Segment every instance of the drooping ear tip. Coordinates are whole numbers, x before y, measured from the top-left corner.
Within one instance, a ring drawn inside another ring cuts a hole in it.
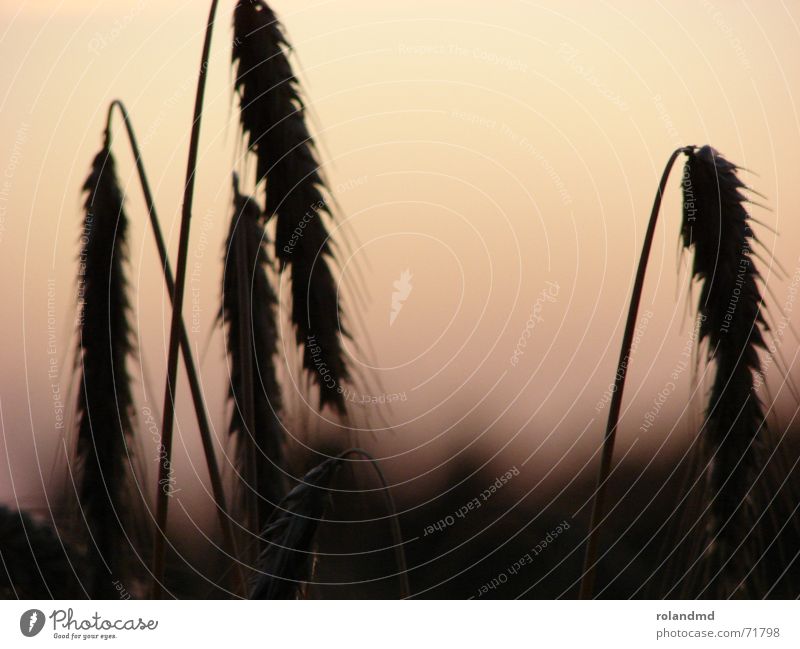
[[[285,31],[267,2],[239,0],[234,17],[234,61],[236,65],[236,87],[240,96],[240,126],[249,151],[256,157],[255,186],[265,188],[263,209],[259,213],[258,221],[263,227],[275,219],[274,251],[279,273],[291,269],[291,318],[297,342],[305,347],[303,363],[313,382],[324,391],[323,380],[309,350],[309,332],[314,331],[327,338],[319,348],[317,361],[334,374],[334,380],[346,378],[342,350],[338,340],[332,337],[340,318],[336,287],[329,264],[334,254],[329,240],[330,236],[323,214],[333,216],[325,198],[327,192],[324,179],[319,170],[314,141],[307,127],[300,84],[294,74],[289,58],[290,47]],[[332,404],[341,410],[341,400],[334,394],[324,393],[322,406]]]
[[[720,170],[725,170],[735,172],[747,170],[723,156],[717,149],[709,145],[705,145],[696,150],[694,155],[703,162]],[[734,178],[741,187],[746,187],[738,178]]]
[[[711,146],[707,144],[695,149],[695,155],[698,157],[707,161],[713,161],[716,159],[721,157],[718,151]]]

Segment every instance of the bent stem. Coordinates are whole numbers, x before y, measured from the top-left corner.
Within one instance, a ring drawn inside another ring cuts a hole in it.
[[[231,521],[228,514],[222,479],[216,461],[211,431],[202,391],[183,319],[180,319],[180,348],[186,368],[200,435],[203,446],[213,494],[223,535],[224,550],[233,557],[237,556]],[[134,157],[140,182],[165,279],[166,286],[171,301],[174,293],[174,280],[163,235],[161,230],[152,192],[147,178],[141,153],[127,109],[121,100],[115,100],[109,105],[106,129],[106,136],[110,146],[111,138],[111,125],[114,109],[117,108],[123,120]],[[245,582],[241,567],[237,564],[235,588],[240,592],[244,592]]]
[[[681,147],[672,153],[664,169],[653,205],[639,260],[617,369],[602,450],[601,461],[593,503],[590,525],[579,594],[579,599],[588,599],[593,596],[596,570],[599,534],[603,519],[605,494],[612,461],[616,434],[635,327],[641,298],[648,261],[663,195],[670,173],[675,161],[680,154],[690,151],[693,147]]]
[[[350,455],[359,455],[367,459],[372,465],[376,472],[383,487],[382,491],[391,520],[393,541],[395,550],[395,560],[397,565],[402,599],[410,598],[410,586],[408,578],[407,566],[401,530],[397,516],[396,506],[385,477],[376,460],[365,450],[358,448],[352,448],[340,453],[339,458],[343,459]]]
[[[176,274],[172,303],[172,313],[168,353],[161,445],[162,457],[159,466],[159,485],[166,484],[169,479],[175,409],[174,390],[177,373],[177,366],[188,251],[188,247],[202,114],[213,29],[218,0],[212,0],[206,29],[199,73],[188,157],[186,181],[184,192]],[[165,488],[157,491],[157,506],[153,561],[153,599],[162,598],[166,548],[166,531],[169,495]]]

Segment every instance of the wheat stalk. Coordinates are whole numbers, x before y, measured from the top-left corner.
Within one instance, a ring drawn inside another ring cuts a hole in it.
[[[161,443],[164,457],[159,466],[159,484],[165,484],[169,479],[175,409],[174,392],[176,377],[188,254],[188,248],[201,124],[212,36],[218,0],[212,0],[208,17],[199,71],[188,157],[186,179],[184,191],[174,291],[172,301],[172,313],[169,339]],[[166,547],[166,530],[169,496],[166,489],[159,489],[157,495],[153,563],[153,598],[158,599],[162,597]]]
[[[410,597],[410,591],[402,535],[397,518],[395,505],[384,476],[376,460],[367,451],[351,447],[335,457],[330,457],[309,471],[295,488],[291,490],[277,508],[273,518],[261,534],[265,544],[258,563],[259,575],[255,581],[250,595],[250,599],[291,599],[301,595],[303,586],[311,579],[312,559],[314,555],[313,545],[317,530],[324,517],[330,486],[338,470],[349,455],[359,455],[367,459],[374,468],[380,479],[391,521],[396,561],[402,598]]]
[[[594,589],[600,529],[604,518],[604,502],[608,479],[610,473],[617,428],[635,329],[648,261],[663,196],[670,173],[677,157],[691,149],[684,147],[675,150],[670,156],[662,174],[652,208],[643,244],[633,288],[617,369],[604,439],[596,489],[593,498],[593,505],[579,594],[580,599],[591,599]]]
[[[90,174],[83,187],[86,195],[78,280],[80,308],[76,362],[80,370],[77,421],[78,497],[90,536],[90,555],[94,573],[92,592],[98,596],[108,595],[112,577],[122,576],[125,570],[126,548],[134,531],[132,512],[134,503],[129,492],[133,469],[129,440],[134,432],[132,396],[126,362],[133,349],[133,336],[128,319],[129,307],[125,274],[127,220],[107,131],[102,149],[94,158]]]
[[[266,272],[269,262],[260,207],[252,198],[241,195],[234,174],[234,209],[226,245],[222,298],[222,315],[227,331],[227,346],[231,364],[231,377],[229,395],[234,405],[230,423],[230,434],[237,439],[236,468],[242,485],[240,489],[245,499],[244,514],[249,518],[249,528],[257,533],[264,527],[275,506],[285,494],[284,482],[283,429],[279,416],[281,405],[281,394],[275,371],[274,357],[277,352],[277,331],[275,319],[277,300]]]
[[[315,145],[306,125],[304,106],[299,84],[287,56],[289,46],[283,29],[269,6],[261,0],[238,0],[234,12],[234,39],[232,59],[236,69],[235,87],[240,97],[240,122],[249,149],[256,157],[256,182],[264,185],[266,218],[275,217],[275,249],[281,272],[288,266],[291,272],[292,314],[297,343],[303,347],[303,367],[320,390],[319,407],[332,406],[342,413],[346,411],[342,384],[350,377],[339,335],[347,335],[343,324],[336,286],[330,267],[332,252],[324,218],[330,211],[323,195],[326,191],[315,153]]]
[[[263,531],[264,548],[258,562],[260,574],[254,585],[250,595],[251,599],[293,599],[303,584],[308,581],[310,574],[312,547],[318,526],[324,515],[328,493],[327,489],[341,464],[340,458],[329,458],[308,472],[297,486],[292,489],[281,502],[278,509],[280,513]]]
[[[697,309],[699,320],[699,340],[707,343],[707,362],[713,364],[715,372],[704,423],[700,432],[704,459],[710,514],[707,530],[711,540],[707,548],[710,574],[708,587],[718,595],[730,596],[741,584],[740,564],[731,558],[751,533],[752,494],[759,471],[755,449],[767,432],[763,410],[755,388],[755,381],[762,369],[758,350],[766,348],[764,333],[767,327],[763,314],[763,300],[759,286],[760,276],[752,256],[754,237],[746,207],[745,185],[738,177],[739,168],[708,145],[688,152],[683,181],[684,207],[682,231],[683,245],[694,252],[692,272],[700,287]]]

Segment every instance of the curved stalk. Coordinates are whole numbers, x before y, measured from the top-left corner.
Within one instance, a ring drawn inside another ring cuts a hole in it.
[[[177,373],[177,365],[188,252],[188,247],[202,114],[213,29],[218,0],[212,0],[207,23],[198,81],[189,149],[182,212],[175,283],[172,302],[172,314],[168,352],[161,445],[162,457],[159,467],[159,484],[167,484],[161,480],[169,480],[175,410],[174,391]],[[157,491],[157,506],[153,561],[153,599],[160,599],[163,593],[163,581],[165,564],[167,516],[169,495],[164,488]]]
[[[679,155],[692,149],[692,147],[681,147],[672,153],[664,169],[653,205],[640,256],[623,338],[604,439],[599,472],[594,498],[579,595],[580,599],[588,599],[592,597],[594,590],[600,527],[603,521],[604,502],[608,478],[610,472],[617,428],[634,333],[648,261],[663,195],[669,176],[675,161]]]
[[[339,461],[343,460],[349,455],[359,455],[365,458],[371,463],[377,474],[382,486],[382,491],[391,519],[391,533],[394,545],[395,559],[397,565],[400,584],[401,598],[406,599],[411,596],[406,559],[403,544],[402,534],[397,515],[396,507],[385,477],[376,460],[365,450],[353,447],[342,452],[337,456],[326,461],[333,459]]]
[[[231,521],[228,514],[223,484],[216,460],[209,421],[204,402],[203,395],[184,322],[181,317],[180,324],[180,347],[186,368],[200,435],[202,442],[214,498],[222,531],[225,551],[236,558],[236,550]],[[106,128],[106,136],[110,147],[111,139],[111,125],[114,109],[117,108],[124,122],[132,152],[134,156],[141,187],[148,211],[148,215],[162,267],[167,290],[172,301],[174,290],[174,281],[167,250],[157,214],[153,196],[146,174],[140,148],[127,109],[121,100],[115,100],[109,105]],[[241,568],[238,564],[236,589],[244,592],[244,578],[241,572]]]
[[[342,459],[353,454],[360,455],[368,460],[375,470],[383,487],[382,491],[387,507],[391,516],[392,534],[395,547],[395,559],[399,573],[399,577],[401,589],[401,596],[404,600],[410,597],[410,590],[405,553],[403,546],[402,534],[397,516],[395,503],[384,475],[377,462],[369,453],[359,448],[351,448],[341,453],[338,457]]]

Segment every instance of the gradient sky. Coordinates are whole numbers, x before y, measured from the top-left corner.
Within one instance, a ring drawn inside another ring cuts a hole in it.
[[[800,121],[793,91],[800,79],[800,3],[678,0],[647,3],[628,1],[397,2],[274,0],[294,45],[325,172],[341,206],[341,287],[354,334],[353,362],[375,379],[357,393],[404,395],[392,409],[354,406],[356,424],[381,429],[359,438],[379,456],[396,455],[395,479],[414,480],[442,463],[472,454],[485,461],[513,450],[513,461],[542,469],[586,462],[601,438],[606,410],[597,406],[613,376],[639,246],[662,167],[674,147],[709,143],[749,171],[744,179],[763,196],[752,214],[780,233],[759,229],[774,318],[799,323],[791,297],[792,278],[800,271]],[[11,472],[0,471],[2,501],[36,504],[62,443],[52,399],[51,361],[60,372],[55,388],[69,407],[75,399],[69,388],[81,185],[101,138],[108,102],[122,97],[132,114],[171,251],[175,246],[191,114],[207,4],[195,1],[0,0],[0,267],[5,328],[0,349],[3,446]],[[186,322],[198,313],[202,325],[192,335],[218,436],[224,440],[226,372],[221,335],[211,332],[219,296],[222,246],[230,212],[230,172],[252,170],[242,158],[230,64],[232,0],[222,2],[214,39],[190,251],[197,293],[187,292]],[[642,309],[648,314],[631,371],[619,449],[649,458],[669,433],[682,442],[702,411],[702,389],[686,374],[659,415],[657,439],[638,430],[687,342],[691,328],[686,260],[679,251],[679,171],[671,181],[654,247]],[[118,124],[116,150],[131,219],[130,270],[142,363],[133,369],[139,401],[160,413],[169,309],[131,158]],[[186,483],[205,476],[186,389],[179,396],[178,473]],[[307,410],[285,371],[292,437],[312,447],[327,424]],[[408,269],[413,289],[390,326],[392,285]],[[515,348],[533,309],[540,315],[524,353],[512,364]],[[780,342],[785,364],[793,371],[798,342],[789,329]],[[771,363],[767,403],[784,392],[779,364]],[[795,407],[779,400],[778,417],[787,421]],[[297,355],[288,349],[286,366],[294,369]],[[48,321],[48,292],[55,312]]]

